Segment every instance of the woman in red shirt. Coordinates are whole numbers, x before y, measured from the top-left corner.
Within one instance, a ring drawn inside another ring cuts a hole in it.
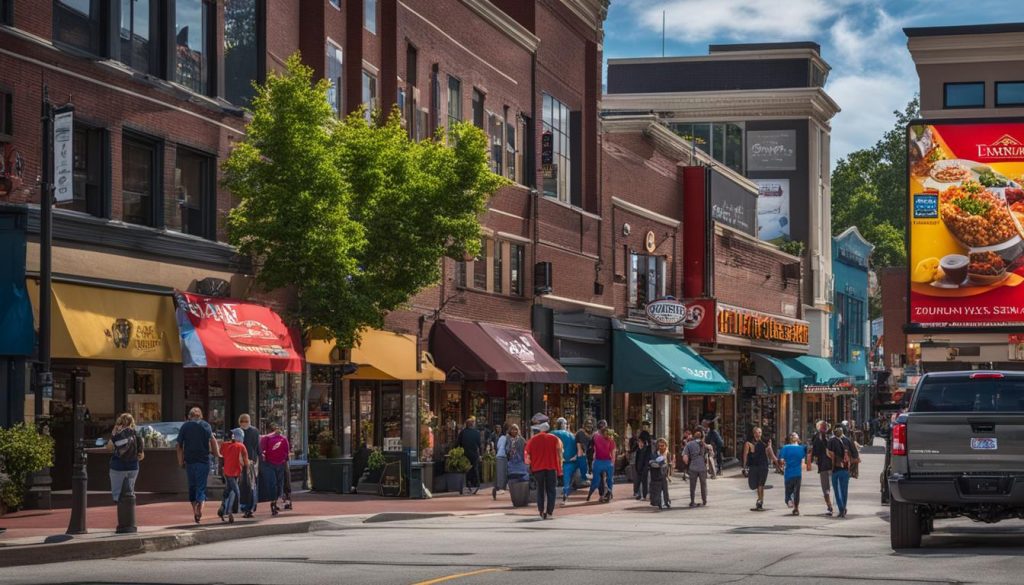
[[[223,499],[221,507],[218,511],[218,515],[223,522],[226,514],[228,523],[234,523],[233,509],[235,504],[240,501],[239,480],[242,473],[249,465],[249,459],[244,443],[244,430],[237,428],[232,430],[228,440],[222,445],[220,449],[223,460],[223,472],[226,485],[225,486]]]

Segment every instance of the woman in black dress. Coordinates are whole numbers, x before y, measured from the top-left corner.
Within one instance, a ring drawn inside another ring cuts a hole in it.
[[[763,511],[764,488],[768,475],[770,462],[777,464],[777,458],[773,452],[770,439],[763,440],[763,433],[761,428],[757,427],[753,429],[752,435],[745,444],[742,455],[742,462],[744,473],[748,480],[748,485],[751,490],[757,492],[757,498],[755,506],[751,511]]]

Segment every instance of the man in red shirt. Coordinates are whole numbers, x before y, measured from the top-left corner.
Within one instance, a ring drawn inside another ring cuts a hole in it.
[[[220,447],[221,455],[223,459],[223,473],[225,481],[225,486],[222,507],[217,511],[220,518],[223,522],[226,514],[228,523],[234,523],[233,507],[240,499],[239,486],[238,482],[243,470],[247,469],[249,462],[247,451],[244,444],[244,430],[237,428],[232,430],[228,440]]]
[[[527,443],[525,449],[525,459],[528,464],[537,484],[537,502],[540,515],[543,520],[553,515],[555,504],[557,488],[557,478],[562,472],[562,443],[557,437],[549,433],[548,416],[538,413],[532,418],[534,435]]]

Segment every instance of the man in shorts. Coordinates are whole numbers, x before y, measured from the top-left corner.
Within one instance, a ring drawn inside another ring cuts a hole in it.
[[[810,472],[812,462],[817,461],[820,483],[827,509],[826,516],[833,516],[833,509],[830,495],[832,479],[832,463],[830,458],[828,445],[830,437],[829,431],[830,427],[827,422],[820,420],[816,424],[817,431],[813,437],[811,450],[807,453],[806,468]]]

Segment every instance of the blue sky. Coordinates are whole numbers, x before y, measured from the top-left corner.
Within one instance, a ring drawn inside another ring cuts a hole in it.
[[[893,123],[892,110],[902,109],[918,90],[918,79],[907,49],[903,27],[958,25],[1024,21],[1022,0],[612,0],[607,20],[604,51],[606,58],[660,56],[662,52],[662,15],[665,11],[665,55],[670,56],[707,54],[708,44],[809,40],[821,44],[823,58],[833,67],[825,89],[843,109],[832,121],[832,153],[834,162],[851,151],[872,146]]]

